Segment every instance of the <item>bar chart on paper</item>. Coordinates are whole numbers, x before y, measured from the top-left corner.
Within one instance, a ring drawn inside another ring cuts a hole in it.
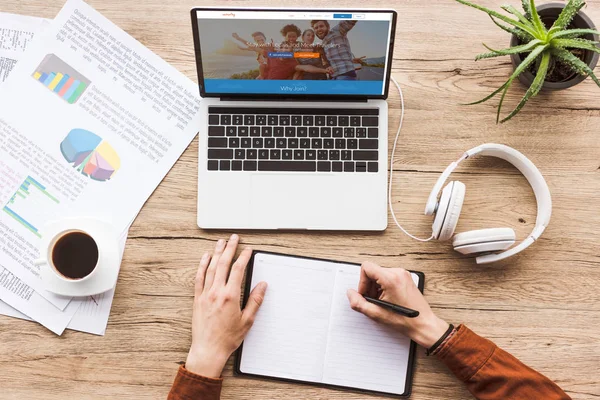
[[[54,54],[48,54],[32,74],[33,78],[41,83],[68,103],[71,104],[75,103],[90,84],[90,80],[67,64]]]
[[[9,200],[3,208],[3,212],[7,214],[28,230],[41,239],[42,236],[39,230],[53,214],[51,210],[61,202],[48,191],[47,188],[30,176],[28,176]]]
[[[73,129],[61,143],[60,148],[64,157],[69,163],[73,163],[74,167],[81,173],[97,181],[106,181],[112,178],[120,167],[120,158],[117,153],[110,144],[94,133],[84,129]]]

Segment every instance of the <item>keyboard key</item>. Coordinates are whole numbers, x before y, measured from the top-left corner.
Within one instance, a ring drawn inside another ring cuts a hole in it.
[[[320,160],[328,160],[328,151],[326,150],[318,150],[317,153],[317,159]]]
[[[329,160],[333,160],[333,161],[341,159],[340,158],[340,151],[338,150],[330,150],[329,153]]]
[[[298,126],[302,125],[302,116],[298,115],[292,115],[291,120],[291,124],[294,126]]]
[[[244,161],[243,164],[243,170],[246,171],[256,171],[257,169],[257,161]]]
[[[348,139],[346,143],[348,149],[357,149],[358,145],[358,140],[356,139]]]
[[[233,125],[242,125],[243,123],[243,116],[241,115],[233,115],[232,117],[232,121]]]
[[[376,127],[379,123],[379,118],[377,117],[372,117],[364,116],[362,119],[362,126],[368,126],[366,127],[372,126]]]
[[[244,138],[246,137],[242,138],[241,139],[241,147],[244,148],[251,148],[252,146],[252,140],[249,138]]]
[[[360,139],[359,142],[359,148],[362,149],[378,149],[378,139]]]
[[[335,139],[335,148],[338,149],[345,149],[346,147],[346,140],[344,139]]]
[[[319,132],[319,128],[317,127],[310,127],[309,130],[309,136],[312,137],[318,137],[320,136]]]
[[[248,149],[246,153],[246,158],[249,159],[257,159],[257,155],[258,151],[255,149]]]
[[[275,146],[275,139],[273,138],[266,138],[264,141],[264,147],[267,148],[274,148]]]
[[[325,126],[326,123],[325,116],[319,115],[320,116],[315,116],[315,120],[314,121],[316,126]]]
[[[226,129],[226,135],[229,136],[236,136],[237,134],[237,127],[233,126],[228,126]]]
[[[252,141],[252,147],[256,149],[264,148],[263,147],[263,139],[261,138],[254,138]]]
[[[368,128],[368,137],[371,138],[378,138],[378,128]]]
[[[292,150],[286,149],[284,150],[282,150],[282,159],[285,160],[290,160],[293,158],[293,154]]]
[[[352,159],[352,151],[347,150],[343,150],[342,152],[341,150],[341,160],[346,161],[351,161]]]
[[[216,115],[212,114],[214,115],[209,115],[208,121],[209,119],[209,125],[219,125],[220,121],[219,115]]]
[[[296,129],[296,133],[297,137],[307,137],[308,135],[308,128],[306,127],[297,127]]]
[[[269,159],[269,150],[263,149],[262,149],[258,151],[258,158],[261,159]]]
[[[277,115],[269,115],[268,118],[268,124],[272,126],[273,125],[279,125],[279,116]]]
[[[208,163],[208,170],[211,171],[217,171],[219,166],[219,161],[217,160],[209,160]]]
[[[271,137],[273,133],[273,128],[270,126],[265,126],[261,128],[261,132],[263,137]]]
[[[286,127],[285,130],[285,137],[295,137],[296,135],[296,128],[294,127]]]
[[[233,157],[233,150],[231,149],[208,149],[208,159],[232,159]]]
[[[288,115],[282,115],[280,116],[279,117],[279,121],[280,125],[285,126],[289,126],[290,124],[290,116]]]
[[[243,149],[236,149],[235,152],[235,159],[240,160],[246,159],[245,158],[245,150]]]
[[[236,160],[232,161],[232,168],[230,168],[234,171],[241,171],[242,169],[242,161],[234,161]]]
[[[337,126],[337,116],[327,116],[327,126]]]
[[[211,148],[227,148],[227,138],[221,138],[209,137],[208,140],[208,147]]]
[[[359,116],[351,116],[350,119],[350,125],[353,126],[361,126],[361,117]]]
[[[359,138],[366,138],[367,136],[367,132],[366,128],[356,128],[356,137]]]
[[[344,137],[343,136],[343,128],[339,127],[334,127],[332,130],[332,136],[338,138]]]
[[[294,160],[303,160],[304,158],[304,150],[294,150]]]
[[[256,137],[261,135],[260,128],[261,127],[255,126],[251,127],[250,128],[250,136]]]
[[[310,148],[310,139],[300,139],[299,144],[300,142],[300,148],[302,148],[306,149]]]
[[[256,125],[266,125],[267,119],[266,115],[257,115],[256,118]]]
[[[344,137],[347,138],[354,138],[355,136],[355,129],[353,128],[345,128],[344,131]]]
[[[323,139],[323,148],[328,149],[333,149],[334,147],[334,139]]]
[[[376,162],[369,162],[367,168],[369,173],[370,172],[378,172],[378,163]]]
[[[258,161],[258,171],[269,171],[304,172],[312,172],[316,171],[316,162],[312,161]]]
[[[284,135],[284,128],[280,126],[275,126],[277,127],[273,127],[273,136],[276,137],[283,137]]]
[[[279,160],[281,157],[281,151],[277,149],[273,149],[275,150],[270,150],[270,159],[275,160]]]
[[[299,145],[298,140],[297,138],[290,138],[288,141],[288,147],[292,149],[298,148]]]
[[[219,170],[225,171],[229,171],[231,168],[231,161],[227,160],[221,160],[219,164],[220,165]]]
[[[231,125],[231,115],[221,115],[220,118],[220,124],[223,125]]]
[[[310,126],[314,125],[314,117],[312,116],[305,116],[307,115],[303,116],[303,125],[306,126]]]
[[[322,139],[312,139],[311,144],[312,144],[311,147],[315,149],[321,149],[322,147]]]
[[[362,161],[363,162],[356,162],[356,164],[355,168],[356,172],[366,172],[367,168],[366,162]]]
[[[221,126],[209,126],[208,131],[208,136],[224,136],[225,134],[225,127]]]
[[[244,136],[248,136],[249,134],[248,127],[246,126],[239,126],[238,129],[238,136],[242,137]]]
[[[309,160],[316,160],[316,150],[306,150],[306,159]]]
[[[317,163],[317,171],[322,172],[331,172],[331,162],[327,161],[320,161],[318,162]]]
[[[378,151],[357,150],[353,152],[353,158],[354,160],[367,161],[374,161],[378,160]]]
[[[254,125],[255,123],[255,116],[253,115],[245,115],[244,118],[244,125]]]
[[[287,139],[281,138],[276,140],[276,147],[281,149],[286,148],[287,148]]]
[[[331,128],[329,127],[322,127],[320,131],[321,137],[322,137],[326,138],[331,137]]]
[[[229,138],[229,148],[239,148],[240,144],[240,139],[236,137],[234,138]]]
[[[344,172],[354,172],[354,163],[352,162],[344,162]]]
[[[341,162],[332,162],[332,172],[342,172],[343,168],[343,163]]]
[[[340,116],[338,119],[338,126],[349,126],[349,117],[345,116]]]

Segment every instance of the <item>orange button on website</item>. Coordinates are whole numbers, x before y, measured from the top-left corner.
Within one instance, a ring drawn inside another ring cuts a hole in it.
[[[294,55],[295,58],[318,58],[320,57],[319,53],[313,52],[295,52]]]

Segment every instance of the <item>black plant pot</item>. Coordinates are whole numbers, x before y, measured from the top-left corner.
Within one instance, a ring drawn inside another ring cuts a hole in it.
[[[564,7],[564,3],[548,3],[535,7],[542,20],[549,28],[558,17]],[[574,75],[566,80],[561,82],[553,82],[545,81],[542,88],[552,90],[557,90],[566,89],[581,83],[587,77],[574,73]],[[574,18],[570,27],[578,29],[596,29],[595,25],[587,15],[580,11]],[[592,70],[596,67],[599,59],[599,54],[591,51],[586,50],[584,60]],[[533,83],[534,75],[527,70],[519,74],[519,81],[524,85],[528,87]],[[511,57],[513,65],[516,68],[523,60],[521,54],[513,54]],[[510,43],[511,47],[521,44],[520,39],[513,35]],[[598,41],[598,35],[589,34],[584,36],[587,39]]]

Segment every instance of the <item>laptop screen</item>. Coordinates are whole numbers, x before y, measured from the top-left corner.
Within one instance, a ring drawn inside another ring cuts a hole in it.
[[[345,11],[194,9],[192,15],[194,30],[199,79],[203,96],[232,95],[262,95],[309,96],[318,95],[332,97],[348,96],[357,97],[382,98],[386,96],[392,52],[395,16],[394,11]]]

